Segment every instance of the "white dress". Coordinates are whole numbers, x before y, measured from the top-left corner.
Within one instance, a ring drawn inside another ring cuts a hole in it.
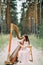
[[[28,42],[24,42],[24,44],[25,48],[21,49],[18,53],[18,61],[20,61],[22,63],[29,62],[30,58],[30,49],[31,48],[25,47],[29,45]]]

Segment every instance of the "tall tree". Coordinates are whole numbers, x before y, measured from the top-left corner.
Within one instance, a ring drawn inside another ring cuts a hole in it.
[[[7,4],[6,13],[6,22],[9,29],[10,29],[10,24],[13,23],[17,25],[18,22],[16,21],[18,21],[17,16],[17,10],[16,12],[17,8],[17,4],[16,0],[7,0]]]
[[[0,1],[0,34],[1,32],[1,0]]]
[[[40,29],[39,34],[39,38],[43,38],[43,21],[42,21],[39,28]]]
[[[42,38],[43,38],[43,0],[41,3],[41,20],[39,28],[39,37]]]
[[[0,1],[0,23],[1,21],[1,0]]]
[[[17,15],[18,14],[17,11],[17,1],[15,0],[11,0],[10,4],[11,2],[11,6],[10,13],[11,11],[12,22],[17,25],[18,24],[18,20]]]
[[[10,29],[11,18],[10,9],[10,0],[7,0],[7,4],[6,13],[6,21],[8,29]]]
[[[37,33],[37,29],[38,23],[37,12],[37,4],[36,0],[34,0],[34,17],[35,29],[35,33]]]
[[[26,16],[26,3],[22,3],[22,7],[21,12],[22,10],[21,19],[21,23],[20,21],[21,29],[21,35],[26,34],[30,33],[29,32],[28,21],[27,23]]]

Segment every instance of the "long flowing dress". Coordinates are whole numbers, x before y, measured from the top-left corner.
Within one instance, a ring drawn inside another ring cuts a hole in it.
[[[22,63],[31,62],[28,60],[32,59],[30,57],[30,48],[26,47],[29,46],[28,42],[24,42],[24,48],[21,48],[19,52],[18,53],[18,61]]]

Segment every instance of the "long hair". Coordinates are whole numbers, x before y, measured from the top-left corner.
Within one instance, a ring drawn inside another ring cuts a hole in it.
[[[25,37],[26,41],[28,41],[30,45],[29,37],[28,39],[28,35],[23,36]]]

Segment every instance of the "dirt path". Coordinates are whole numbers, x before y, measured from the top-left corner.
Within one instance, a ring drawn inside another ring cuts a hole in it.
[[[33,47],[33,63],[31,65],[43,65],[43,51],[39,50]],[[0,65],[5,65],[4,62],[7,59],[7,55],[8,55],[7,44],[3,50],[0,49]],[[11,51],[13,50],[13,48],[16,48],[17,45],[17,42],[18,40],[16,38],[13,38],[12,42],[13,43],[12,46],[14,46]],[[20,65],[20,63],[18,63],[16,65]],[[22,65],[26,65],[26,64],[22,64]],[[29,65],[28,63],[27,65]],[[15,44],[15,45],[14,44]],[[14,65],[15,65],[15,64]]]

